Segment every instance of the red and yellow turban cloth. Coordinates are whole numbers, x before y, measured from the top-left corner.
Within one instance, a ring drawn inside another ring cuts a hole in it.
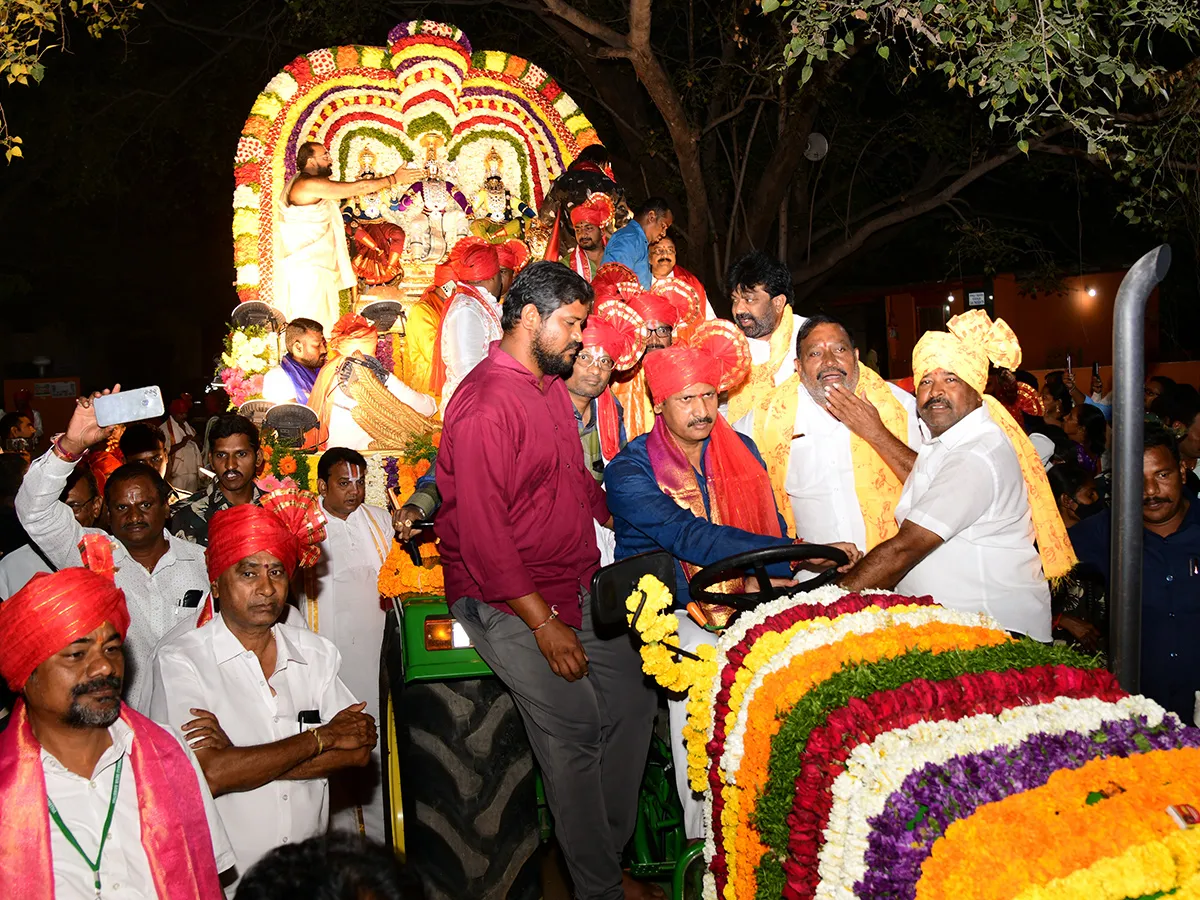
[[[319,558],[319,543],[324,540],[326,519],[315,496],[309,492],[298,490],[280,490],[261,497],[261,506],[244,504],[219,511],[210,520],[206,562],[209,579],[215,583],[222,573],[242,560],[261,551],[268,552],[283,564],[290,578],[298,566],[312,566]]]
[[[597,304],[588,317],[586,326],[582,333],[583,347],[601,351],[614,360],[614,372],[624,371],[636,365],[645,347],[644,322],[633,309],[619,300],[611,299]],[[604,458],[611,460],[620,449],[620,420],[615,396],[609,387],[597,399],[599,437]]]
[[[596,301],[615,298],[621,295],[633,296],[640,292],[641,288],[636,274],[622,263],[610,262],[602,265],[597,271],[591,282],[595,296]]]
[[[639,291],[631,295],[627,295],[627,303],[647,323],[654,322],[674,326],[680,322],[680,309],[672,299],[660,293],[648,291]]]
[[[614,208],[612,201],[606,194],[601,193],[589,194],[588,199],[572,208],[570,212],[570,219],[573,227],[582,224],[590,224],[603,231],[613,218]]]
[[[997,399],[985,393],[989,363],[1014,370],[1020,366],[1022,355],[1017,337],[1002,319],[992,320],[984,310],[975,309],[951,318],[947,324],[948,332],[929,331],[925,333],[914,348],[912,364],[914,381],[918,386],[926,374],[939,369],[953,373],[982,396],[992,418],[1006,434],[1016,452],[1026,482],[1042,567],[1047,578],[1056,579],[1066,575],[1077,562],[1038,453],[1021,427]]]
[[[509,239],[495,247],[498,258],[500,268],[508,269],[516,275],[524,268],[529,261],[531,256],[530,250],[524,242],[517,239]]]
[[[771,484],[767,472],[720,413],[714,413],[714,424],[704,456],[704,465],[709,497],[709,515],[693,469],[661,414],[647,439],[647,450],[660,490],[701,519],[767,536],[782,537]],[[714,320],[701,323],[688,344],[680,344],[649,354],[643,362],[650,391],[656,404],[690,388],[710,387],[719,393],[740,384],[750,372],[750,350],[744,334],[730,321]],[[703,611],[710,624],[723,628],[734,610],[721,605],[705,605]],[[734,592],[744,589],[740,579],[717,586],[717,591]],[[681,560],[686,577],[690,580],[699,568]]]
[[[480,282],[488,280],[498,274],[500,265],[496,247],[485,239],[475,236],[467,236],[456,243],[451,252],[448,263],[455,274],[455,280],[461,282]]]
[[[108,621],[124,638],[130,621],[124,594],[113,582],[111,545],[105,535],[88,535],[85,544],[85,560],[100,568],[99,572],[79,567],[66,568],[54,573],[38,573],[20,590],[0,606],[0,634],[4,635],[3,653],[0,657],[0,674],[13,690],[21,690],[36,667],[77,639],[87,635]]]

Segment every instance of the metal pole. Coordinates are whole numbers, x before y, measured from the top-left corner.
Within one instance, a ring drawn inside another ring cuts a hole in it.
[[[1168,271],[1171,259],[1170,247],[1164,244],[1147,253],[1130,268],[1120,286],[1115,300],[1113,341],[1114,407],[1112,458],[1113,487],[1110,594],[1110,667],[1124,689],[1134,694],[1139,690],[1140,672],[1143,526],[1142,521],[1144,397],[1145,360],[1144,355],[1145,309],[1149,296]]]

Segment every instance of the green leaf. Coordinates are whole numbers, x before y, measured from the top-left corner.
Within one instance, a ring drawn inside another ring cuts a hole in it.
[[[890,55],[890,50],[888,46],[880,44],[877,49],[878,54],[883,60],[888,60]]]
[[[1017,147],[1022,154],[1028,155],[1029,146],[1028,141],[1022,139],[1017,142]]]
[[[764,14],[770,13],[779,8],[779,0],[762,0],[761,6]]]
[[[1091,791],[1087,796],[1085,801],[1087,805],[1093,805],[1106,798],[1106,796],[1103,792],[1097,791]]]
[[[804,84],[810,79],[813,73],[813,67],[810,65],[806,65],[802,68],[801,77],[801,83]]]

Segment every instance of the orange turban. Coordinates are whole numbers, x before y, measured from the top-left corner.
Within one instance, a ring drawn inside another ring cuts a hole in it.
[[[641,289],[637,276],[632,270],[620,263],[614,262],[608,262],[600,266],[591,282],[595,297],[595,302],[616,297],[620,294],[627,293],[632,296],[638,293]]]
[[[644,324],[640,316],[629,306],[619,300],[606,300],[597,305],[588,317],[586,326],[582,333],[583,347],[600,348],[613,359],[616,371],[624,371],[636,364],[645,346]]]
[[[664,296],[650,291],[642,291],[629,297],[627,301],[630,307],[641,316],[645,322],[657,322],[674,326],[679,323],[679,311],[677,306]]]
[[[479,282],[487,280],[498,274],[500,265],[496,247],[485,239],[475,236],[469,236],[460,240],[453,248],[448,261],[455,274],[455,280],[463,282]]]
[[[522,241],[515,239],[509,239],[496,247],[500,267],[510,270],[515,274],[519,273],[530,260],[530,251],[528,246]]]
[[[598,228],[603,229],[613,217],[614,209],[612,202],[607,195],[601,193],[590,195],[587,200],[573,207],[570,211],[570,217],[573,227],[583,223],[594,225]]]
[[[34,670],[41,664],[76,640],[87,635],[108,621],[124,638],[130,623],[124,592],[115,586],[110,573],[107,577],[88,568],[72,567],[53,573],[38,573],[20,590],[0,605],[0,634],[4,635],[3,649],[0,653],[0,674],[13,690],[21,690]],[[111,546],[106,536],[88,535],[84,540],[89,553],[111,561]]]
[[[260,506],[245,504],[219,511],[213,515],[210,522],[206,561],[209,578],[214,582],[228,569],[242,560],[261,551],[266,551],[283,563],[290,578],[298,565],[311,566],[319,557],[318,545],[325,537],[325,517],[315,496],[309,492],[297,490],[280,490],[262,497]]]
[[[646,355],[643,364],[648,389],[654,402],[658,403],[692,385],[699,384],[710,384],[719,392],[727,391],[744,381],[750,369],[750,348],[744,334],[731,322],[724,320],[710,320],[699,325],[688,344],[677,344]]]
[[[332,328],[329,340],[329,347],[334,350],[344,341],[365,339],[377,336],[378,331],[366,318],[354,313],[347,313],[339,318]]]
[[[455,281],[455,270],[448,264],[440,263],[435,266],[432,287],[439,288]]]
[[[992,320],[984,310],[975,309],[951,318],[947,324],[947,332],[926,332],[914,347],[912,363],[914,382],[918,386],[926,374],[939,369],[953,373],[982,396],[991,418],[1007,436],[1015,451],[1026,483],[1038,548],[1044,573],[1050,580],[1065,576],[1077,561],[1038,453],[1023,430],[998,400],[985,392],[989,362],[1011,370],[1020,366],[1022,355],[1016,335],[1002,319]]]

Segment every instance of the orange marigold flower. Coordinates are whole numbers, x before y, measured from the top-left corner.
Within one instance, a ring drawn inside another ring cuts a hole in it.
[[[416,476],[419,478],[425,475],[429,470],[431,466],[429,460],[421,459],[416,465],[414,469]]]
[[[285,476],[294,474],[297,470],[297,464],[295,459],[291,454],[282,458],[279,463],[278,468],[280,474]]]

